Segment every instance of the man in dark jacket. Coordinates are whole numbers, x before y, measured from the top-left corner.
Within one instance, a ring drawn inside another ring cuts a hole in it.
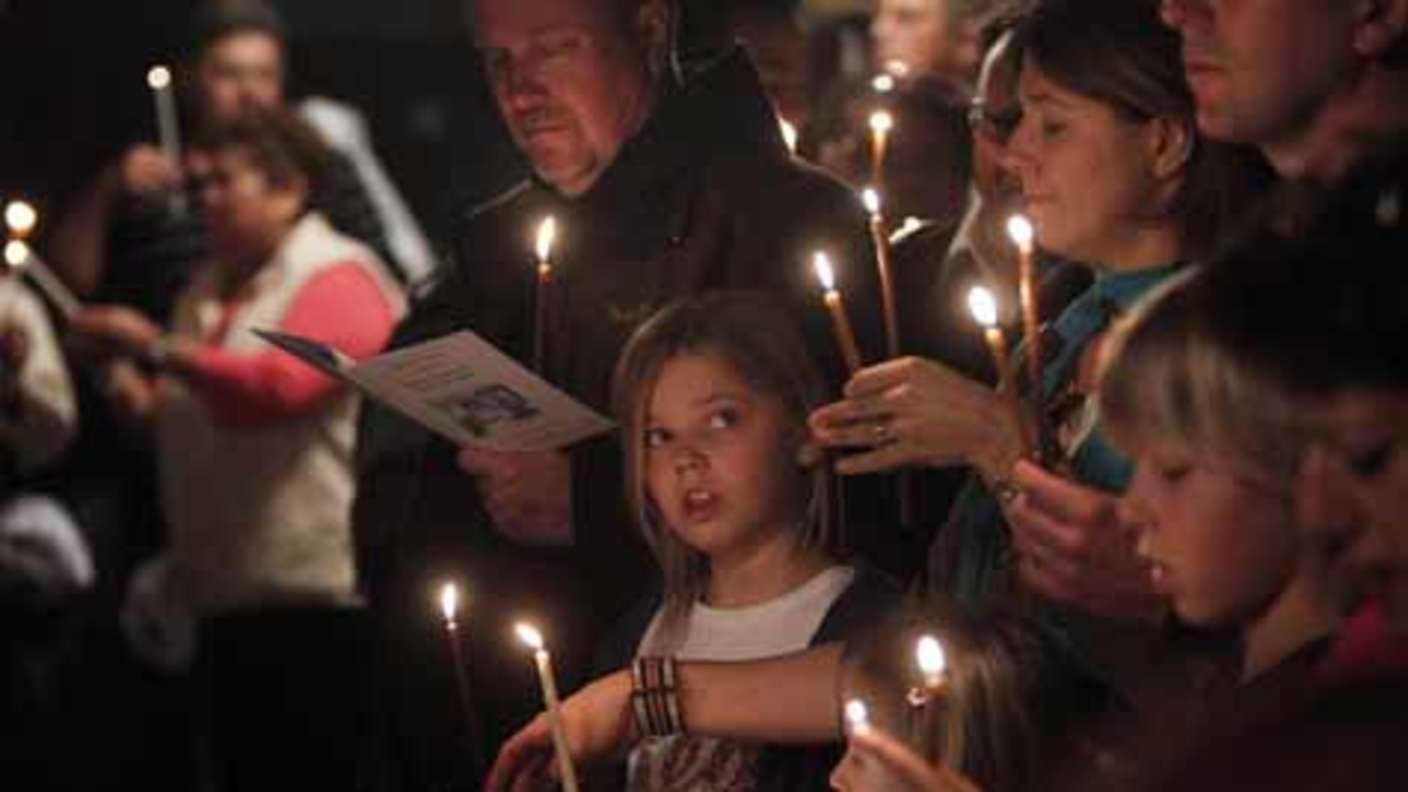
[[[833,180],[791,158],[749,62],[733,49],[687,65],[675,44],[680,19],[667,0],[476,0],[476,36],[506,126],[534,172],[534,178],[468,213],[457,233],[455,263],[399,329],[393,344],[405,345],[469,327],[519,360],[531,360],[535,325],[533,232],[545,215],[555,216],[559,229],[544,341],[544,377],[595,409],[606,411],[615,358],[635,326],[672,298],[716,288],[760,288],[776,291],[779,310],[792,312],[807,331],[810,349],[840,382],[844,375],[809,263],[813,250],[829,250],[864,350],[872,360],[880,350],[877,290],[863,212],[855,197]],[[538,708],[529,656],[511,640],[512,620],[529,616],[544,627],[567,688],[579,683],[594,640],[645,587],[648,567],[624,507],[618,440],[610,436],[548,453],[506,454],[451,448],[383,408],[367,406],[359,440],[359,492],[354,514],[361,582],[375,610],[395,632],[388,646],[408,671],[392,674],[394,698],[410,717],[404,737],[423,786],[455,785],[465,771],[435,752],[436,733],[451,746],[458,738],[452,684],[431,597],[433,586],[444,577],[463,577],[469,588],[468,639],[473,693],[487,751]]]

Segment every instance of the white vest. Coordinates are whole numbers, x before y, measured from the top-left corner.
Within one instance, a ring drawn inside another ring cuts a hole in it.
[[[196,390],[174,377],[163,380],[157,418],[163,508],[172,536],[173,559],[197,613],[206,615],[237,607],[275,602],[356,604],[349,514],[354,490],[353,455],[357,398],[343,389],[306,414],[262,425],[220,425]],[[271,349],[250,330],[279,328],[295,296],[309,280],[333,266],[356,261],[377,280],[398,318],[404,311],[404,297],[371,249],[334,231],[320,215],[309,212],[285,238],[273,257],[253,278],[222,339],[212,340],[224,309],[217,290],[218,270],[211,264],[199,269],[176,305],[172,331],[231,352],[255,354]]]

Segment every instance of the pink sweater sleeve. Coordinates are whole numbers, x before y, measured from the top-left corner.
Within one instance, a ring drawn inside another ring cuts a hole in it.
[[[227,424],[254,425],[272,422],[312,410],[337,389],[338,383],[284,352],[273,348],[251,353],[203,347],[193,361],[192,379],[207,401],[217,420]],[[377,354],[385,346],[395,326],[394,310],[373,277],[357,264],[349,262],[333,266],[309,280],[294,297],[279,330],[327,343],[356,360]]]

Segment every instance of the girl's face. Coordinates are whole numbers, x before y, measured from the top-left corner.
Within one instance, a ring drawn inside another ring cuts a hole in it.
[[[1091,265],[1122,264],[1121,255],[1149,225],[1145,218],[1158,215],[1169,185],[1156,177],[1159,123],[1128,120],[1107,104],[1066,89],[1050,80],[1030,58],[1021,70],[1018,89],[1023,117],[1008,147],[1010,166],[1019,179],[1026,209],[1035,226],[1039,245],[1052,253]]]
[[[1337,585],[1349,594],[1374,596],[1382,602],[1396,626],[1408,630],[1408,430],[1408,393],[1385,390],[1347,390],[1327,404],[1306,405],[1325,415],[1331,427],[1331,441],[1310,453],[1297,485],[1298,517],[1328,558],[1331,573]]]
[[[1209,460],[1194,456],[1186,449],[1170,443],[1148,443],[1137,449],[1135,475],[1121,502],[1122,516],[1140,529],[1139,553],[1151,562],[1152,582],[1186,623],[1209,627],[1241,627],[1259,616],[1280,595],[1297,570],[1301,554],[1295,529],[1292,500],[1262,485],[1209,464]]]
[[[203,163],[200,196],[212,246],[220,258],[236,259],[267,254],[276,247],[301,210],[304,198],[303,187],[275,185],[243,147],[233,146],[213,151]]]
[[[665,363],[649,400],[643,435],[647,492],[669,529],[686,544],[713,559],[744,553],[776,539],[777,532],[788,529],[803,519],[806,487],[805,471],[795,463],[799,418],[787,415],[783,403],[756,391],[717,353],[705,351],[681,353]]]

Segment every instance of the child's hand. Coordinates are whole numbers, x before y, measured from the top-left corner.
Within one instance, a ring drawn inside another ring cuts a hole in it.
[[[1021,494],[1005,505],[1006,518],[1012,530],[1012,546],[1019,559],[1019,573],[1025,584],[1042,595],[1055,600],[1073,603],[1095,614],[1116,617],[1146,617],[1159,613],[1161,603],[1152,586],[1147,565],[1136,553],[1136,531],[1119,519],[1116,497],[1063,478],[1028,462],[1019,462],[1014,469],[1014,482]]]
[[[942,765],[931,765],[900,742],[875,728],[859,729],[851,734],[847,753],[832,773],[831,784],[834,789],[850,792],[877,792],[881,790],[893,790],[897,792],[980,792],[979,788],[969,780]]]
[[[461,468],[475,478],[484,502],[496,529],[510,539],[532,546],[566,546],[572,543],[571,465],[569,457],[564,452],[501,452],[465,447],[458,453],[457,462]]]
[[[934,466],[974,465],[990,480],[1007,480],[1012,463],[1022,455],[1022,429],[994,389],[969,379],[940,363],[913,357],[889,361],[858,372],[845,387],[845,400],[817,409],[808,420],[817,442],[828,447],[870,449],[839,459],[836,470],[843,475],[869,473],[918,464]]]

